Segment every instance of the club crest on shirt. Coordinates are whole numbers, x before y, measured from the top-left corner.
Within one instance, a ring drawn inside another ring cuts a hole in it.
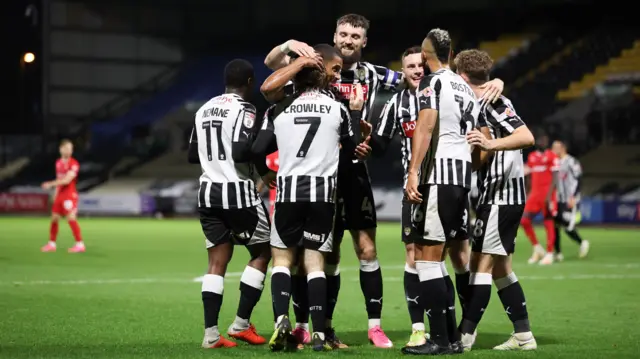
[[[405,236],[409,236],[411,233],[411,227],[407,227],[409,226],[405,227],[404,228],[404,232]]]
[[[424,97],[431,97],[433,94],[433,89],[432,91],[431,87],[427,87],[421,91],[421,95]]]
[[[366,76],[367,72],[365,68],[363,67],[356,69],[356,75],[359,80],[363,82],[366,80]]]
[[[255,118],[256,116],[255,114],[250,112],[246,112],[244,118],[243,122],[244,126],[248,128],[252,128],[255,122]]]
[[[509,107],[507,106],[505,110],[505,114],[509,117],[515,117],[516,115],[515,111]]]

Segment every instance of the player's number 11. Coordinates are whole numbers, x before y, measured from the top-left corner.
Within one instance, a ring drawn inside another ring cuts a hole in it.
[[[226,153],[223,146],[222,141],[222,121],[213,120],[211,121],[204,121],[202,124],[202,128],[205,130],[206,140],[207,157],[209,161],[212,161],[212,152],[211,135],[212,127],[216,135],[218,151],[218,160],[222,161],[226,161]]]

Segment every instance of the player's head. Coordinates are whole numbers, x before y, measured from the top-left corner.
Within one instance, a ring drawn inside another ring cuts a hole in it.
[[[567,148],[566,144],[563,141],[557,140],[553,142],[552,146],[552,150],[557,156],[562,157],[567,154]]]
[[[479,86],[490,80],[488,79],[493,65],[493,61],[487,52],[475,49],[461,51],[456,57],[454,61],[457,73],[469,84],[475,86]]]
[[[546,133],[540,132],[536,137],[536,146],[538,150],[543,150],[548,149],[550,140],[549,141],[549,137]]]
[[[343,65],[343,60],[341,56],[339,51],[334,47],[328,44],[318,44],[314,46],[314,50],[322,56],[325,68],[325,74],[327,75],[327,79],[328,83],[333,83],[339,81]]]
[[[64,139],[60,142],[59,149],[60,155],[61,157],[66,159],[71,157],[73,153],[73,143],[68,139]]]
[[[429,31],[422,44],[422,57],[424,61],[430,68],[433,73],[443,66],[448,65],[450,56],[452,55],[451,40],[448,31],[437,28]]]
[[[421,47],[417,46],[414,46],[409,48],[403,52],[401,61],[402,63],[402,71],[404,75],[405,80],[408,86],[412,89],[417,88],[420,82],[424,76],[424,64],[422,58],[421,51]]]
[[[350,64],[360,61],[362,48],[366,47],[367,41],[367,34],[370,24],[368,19],[361,15],[355,14],[348,14],[341,17],[337,20],[337,26],[334,35],[334,42],[335,46],[340,52],[343,57],[345,63]]]
[[[252,92],[254,86],[254,70],[251,63],[243,59],[235,59],[226,64],[224,71],[224,81],[226,90],[236,92],[244,98],[247,99]]]

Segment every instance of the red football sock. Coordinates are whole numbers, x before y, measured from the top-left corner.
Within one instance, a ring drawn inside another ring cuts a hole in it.
[[[81,232],[80,227],[77,221],[78,220],[69,220],[68,222],[71,229],[76,242],[81,242],[82,240]]]
[[[51,242],[55,242],[57,238],[58,231],[59,225],[58,226],[58,221],[52,221],[50,224],[50,240]]]
[[[547,251],[548,253],[552,253],[554,251],[554,247],[556,238],[555,233],[555,224],[553,220],[554,219],[545,219],[543,222],[547,236]]]
[[[533,227],[531,219],[525,216],[523,216],[521,220],[521,224],[524,230],[526,235],[529,239],[531,243],[535,246],[539,244],[534,230]]]

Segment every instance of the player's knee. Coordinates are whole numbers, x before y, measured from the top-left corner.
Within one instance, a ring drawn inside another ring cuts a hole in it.
[[[320,271],[324,272],[324,257],[322,253],[318,251],[309,250],[305,250],[304,259],[304,265],[306,273],[318,272]]]
[[[473,264],[473,272],[478,273],[488,273],[493,274],[494,263],[493,256],[489,254],[479,253],[474,253]]]
[[[358,259],[361,261],[375,261],[377,258],[377,254],[375,246],[370,245],[366,245],[358,249]]]
[[[70,212],[66,217],[67,221],[73,221],[77,220],[77,215],[75,211],[74,212]]]
[[[209,258],[208,270],[207,274],[212,274],[224,276],[226,272],[227,267],[228,263],[228,259],[222,256],[210,255]]]
[[[271,255],[270,250],[266,250],[268,251],[261,251],[259,255],[256,256],[251,258],[248,264],[249,266],[254,268],[264,273],[265,272],[267,271],[268,266],[271,259]]]
[[[520,222],[522,226],[523,225],[530,225],[532,222],[527,213],[524,213],[522,217]]]
[[[61,218],[61,216],[60,215],[56,213],[52,213],[51,217],[51,221],[54,222],[58,222]]]
[[[405,244],[406,255],[405,256],[405,262],[409,267],[414,268],[415,268],[415,248],[414,244]]]
[[[492,274],[495,279],[506,278],[512,274],[513,270],[511,264],[511,258],[506,256],[496,256],[493,261]]]

